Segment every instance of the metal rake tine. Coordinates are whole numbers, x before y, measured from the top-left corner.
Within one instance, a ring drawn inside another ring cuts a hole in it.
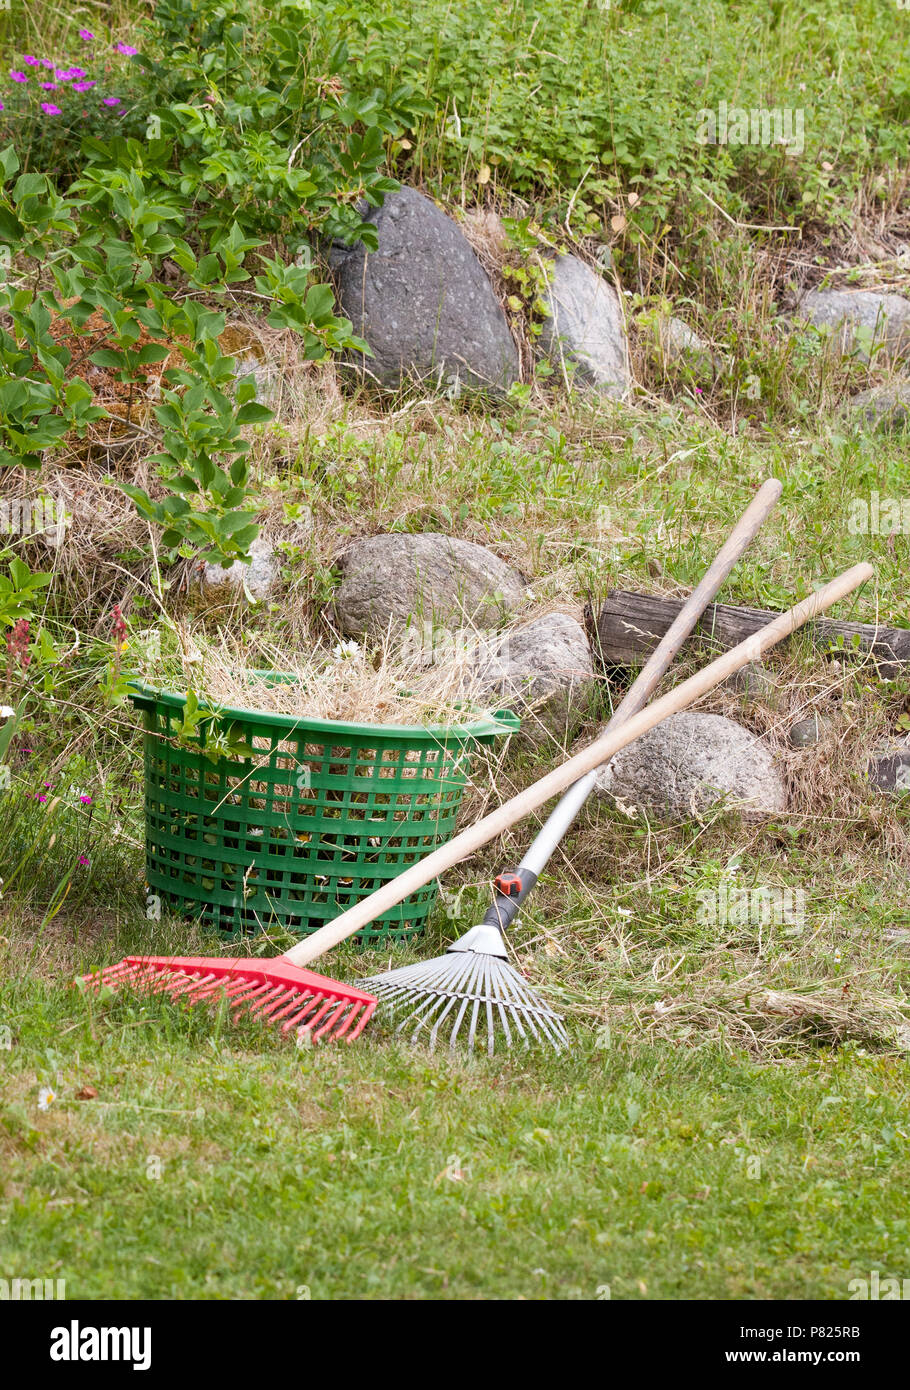
[[[373,991],[378,991],[387,997],[394,997],[402,994],[406,995],[419,988],[435,984],[440,978],[438,963],[431,962],[415,966],[407,967],[401,971],[390,972],[390,976],[399,976],[395,980],[381,976],[362,983],[368,984]]]
[[[508,1007],[514,1011],[516,1018],[523,1017],[536,1041],[540,1042],[541,1038],[560,1049],[564,1042],[559,1035],[559,1031],[554,1025],[561,1022],[558,1017],[512,967],[508,966],[503,971],[501,981],[503,992],[511,996],[508,1001]],[[566,1046],[568,1039],[563,1030]]]
[[[469,1051],[473,1051],[475,1043],[477,1024],[481,1001],[481,994],[487,984],[487,960],[482,957],[477,957],[475,961],[475,969],[469,972],[466,983],[472,987],[472,1004],[470,1021],[468,1029],[467,1046]],[[450,1048],[454,1049],[456,1042],[456,1038],[454,1034],[450,1041]]]
[[[416,1041],[421,1029],[427,1021],[433,1009],[441,1007],[445,996],[437,995],[430,1000],[426,1002],[421,1013],[406,1015],[400,1020],[395,1029],[395,1035],[398,1036],[410,1032],[412,1041]]]
[[[479,995],[475,993],[472,1001],[472,1005],[470,1009],[470,1022],[468,1027],[467,1046],[469,1051],[473,1051],[475,1042],[477,1024],[480,1007],[480,999]],[[454,1035],[450,1041],[450,1048],[454,1049],[456,1042]],[[482,977],[482,967],[480,973]]]
[[[433,972],[433,978],[439,986],[428,991],[429,998],[410,1015],[415,1024],[415,1031],[420,1031],[422,1024],[445,999],[451,999],[445,1013],[449,1013],[460,998],[464,997],[464,1009],[470,1002],[471,971],[475,967],[469,955],[462,966],[460,961],[452,980],[444,980],[440,971]],[[456,1027],[460,1026],[464,1010],[458,1016]],[[435,1023],[437,1031],[442,1019]]]
[[[469,1004],[469,999],[466,997],[461,1000],[461,1006],[453,1028],[450,1040],[450,1048],[452,1047],[461,1025]]]
[[[511,1048],[512,1042],[508,1018],[508,1013],[502,1001],[498,1001],[498,1005],[500,1020],[505,1035],[507,1048]]]
[[[434,991],[429,993],[427,998],[407,1016],[407,1020],[413,1027],[415,1035],[424,1027],[440,1008],[444,1006],[448,999],[450,1008],[457,1000],[457,996],[451,998],[447,992],[441,991]]]
[[[452,1011],[458,1005],[458,996],[453,994],[449,999],[442,1011],[438,1016],[431,1030],[429,1043],[430,1049],[435,1050],[440,1028]],[[467,1003],[466,999],[462,1006],[462,1014]],[[440,1002],[444,999],[445,995],[439,995]],[[455,1026],[457,1030],[461,1015]]]

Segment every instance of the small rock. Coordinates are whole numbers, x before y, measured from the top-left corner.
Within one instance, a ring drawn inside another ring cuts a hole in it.
[[[727,685],[737,692],[750,697],[771,697],[777,693],[777,685],[772,675],[764,665],[758,662],[749,662],[727,679]]]
[[[280,576],[272,544],[260,536],[250,545],[250,562],[236,561],[227,569],[216,563],[206,563],[201,576],[201,585],[206,602],[217,602],[233,599],[244,586],[251,597],[258,602],[269,598]]]
[[[378,229],[379,250],[368,253],[361,244],[335,260],[342,310],[352,321],[355,333],[369,343],[373,356],[355,358],[357,366],[384,386],[397,387],[409,378],[434,378],[456,390],[459,383],[502,391],[519,378],[518,354],[504,315],[482,266],[460,228],[435,203],[409,187],[388,195],[381,208],[366,212]]]
[[[910,743],[900,741],[876,750],[871,757],[867,767],[867,776],[871,784],[882,791],[902,793],[910,791]]]
[[[235,381],[251,376],[256,388],[255,401],[272,409],[276,407],[280,393],[280,381],[278,372],[273,365],[255,357],[240,357],[235,360]]]
[[[851,397],[847,404],[851,413],[858,414],[865,423],[883,432],[896,431],[905,427],[910,419],[910,380],[899,380],[887,385],[878,386]]]
[[[871,348],[881,343],[880,350],[874,353],[875,360],[895,360],[910,353],[910,300],[899,295],[860,290],[828,290],[808,291],[804,296],[797,311],[798,315],[818,328],[830,332],[832,348],[842,355],[856,354],[862,361],[869,361],[872,356]],[[862,339],[857,341],[857,329],[862,331]]]
[[[700,377],[712,376],[718,366],[708,344],[680,318],[663,316],[657,320],[655,328],[655,345],[664,366],[677,365],[688,367]]]
[[[618,399],[623,397],[632,383],[627,340],[621,305],[615,289],[587,265],[573,255],[561,255],[551,265],[549,283],[544,297],[548,308],[541,335],[541,344],[553,364],[561,368],[564,363],[575,367],[575,382],[595,388],[604,394]]]
[[[277,404],[280,382],[276,365],[269,361],[261,343],[252,331],[242,323],[228,323],[218,340],[219,351],[233,359],[235,383],[246,377],[252,377],[256,388],[256,401],[272,408]]]
[[[796,722],[791,728],[788,735],[788,741],[793,748],[803,748],[816,745],[824,735],[827,725],[816,713]]]
[[[550,613],[519,628],[484,649],[473,659],[469,686],[483,698],[492,697],[522,716],[522,732],[535,740],[553,735],[571,737],[583,717],[596,684],[590,648],[583,625],[571,616],[561,613]]]
[[[439,533],[395,534],[373,536],[354,542],[338,560],[342,578],[334,599],[335,620],[344,635],[357,638],[367,634],[383,634],[390,626],[404,628],[407,624],[458,629],[495,627],[518,610],[525,596],[525,586],[519,574],[487,548]]]
[[[757,737],[729,719],[711,714],[684,712],[671,716],[617,754],[608,767],[597,775],[597,793],[665,819],[689,819],[720,802],[749,814],[777,815],[786,809],[786,788],[772,756]]]

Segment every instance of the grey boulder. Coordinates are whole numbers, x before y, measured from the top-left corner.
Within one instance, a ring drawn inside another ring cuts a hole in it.
[[[544,300],[547,310],[541,334],[541,345],[554,366],[571,368],[575,383],[596,389],[603,394],[619,399],[625,395],[632,383],[628,345],[622,310],[616,290],[587,265],[572,255],[561,255],[551,265]]]
[[[341,306],[357,334],[368,343],[373,356],[356,355],[356,364],[385,387],[396,387],[409,378],[434,378],[455,388],[460,384],[503,390],[519,379],[518,354],[504,315],[482,266],[458,225],[429,199],[407,187],[389,195],[380,209],[369,211],[368,218],[376,224],[379,242],[376,252],[367,252],[361,244],[335,260]]]
[[[786,787],[770,753],[752,733],[730,720],[714,714],[683,712],[671,716],[617,754],[607,768],[598,773],[597,793],[662,819],[693,819],[709,808],[720,805],[752,814],[778,814],[786,809]]]
[[[910,353],[910,300],[899,295],[860,290],[826,290],[808,291],[803,297],[798,309],[798,316],[830,335],[832,348],[841,355],[855,355],[863,361],[870,361],[876,346],[875,359],[896,360]]]
[[[418,629],[453,628],[459,631],[496,627],[520,607],[526,590],[520,575],[492,552],[476,544],[438,533],[396,534],[373,536],[354,542],[338,560],[341,581],[334,598],[335,620],[344,634],[354,638],[412,626]]]
[[[470,686],[476,697],[487,700],[491,698],[514,710],[522,719],[522,732],[536,742],[554,737],[571,737],[584,714],[595,686],[595,675],[590,648],[583,626],[574,617],[554,611],[512,631],[477,652],[470,673]]]

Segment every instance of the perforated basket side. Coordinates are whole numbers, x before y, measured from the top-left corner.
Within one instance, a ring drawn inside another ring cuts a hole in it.
[[[157,699],[140,690],[136,702],[145,713],[145,755],[147,874],[150,889],[166,904],[228,934],[279,925],[300,935],[311,932],[424,856],[453,833],[473,748],[517,727],[513,717],[454,730],[407,729],[318,723],[244,711],[230,710],[233,738],[241,737],[254,751],[253,759],[207,758],[203,732],[193,747],[174,742],[175,726],[183,719],[180,698]],[[362,944],[409,938],[423,928],[437,894],[433,883],[382,916],[359,936]]]

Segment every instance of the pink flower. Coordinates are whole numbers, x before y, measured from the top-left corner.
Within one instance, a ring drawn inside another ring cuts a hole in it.
[[[57,84],[50,82],[43,82],[39,84],[43,90],[57,90]]]
[[[33,55],[24,55],[23,60],[26,65],[33,67],[40,65],[40,60]]]
[[[79,866],[88,867],[90,863],[89,859],[84,855],[80,855],[78,859]]]
[[[73,84],[73,91],[81,93],[86,91],[95,85],[96,85],[94,81],[83,81]]]
[[[121,99],[117,97],[108,97],[103,99],[103,104],[106,106],[115,106],[120,104]]]
[[[94,33],[86,29],[80,29],[78,32],[81,39],[85,41],[93,41],[95,37]]]
[[[134,56],[138,53],[138,49],[130,45],[123,43],[118,43],[116,46],[116,50],[124,56]]]
[[[11,70],[10,75],[12,81],[19,83],[27,82],[28,79],[26,74],[19,70]]]
[[[54,115],[61,114],[61,108],[51,103],[41,103],[41,108],[43,112],[48,115]]]
[[[40,60],[40,65],[46,68],[52,69],[55,66],[51,60],[45,58]]]
[[[91,796],[87,794],[80,794],[79,801],[84,805],[91,804],[92,800]]]
[[[75,67],[71,67],[67,72],[67,76],[71,78],[78,78],[80,79],[85,78],[86,74],[81,68]]]
[[[0,110],[1,112],[4,108],[4,106],[2,102],[0,102]]]

